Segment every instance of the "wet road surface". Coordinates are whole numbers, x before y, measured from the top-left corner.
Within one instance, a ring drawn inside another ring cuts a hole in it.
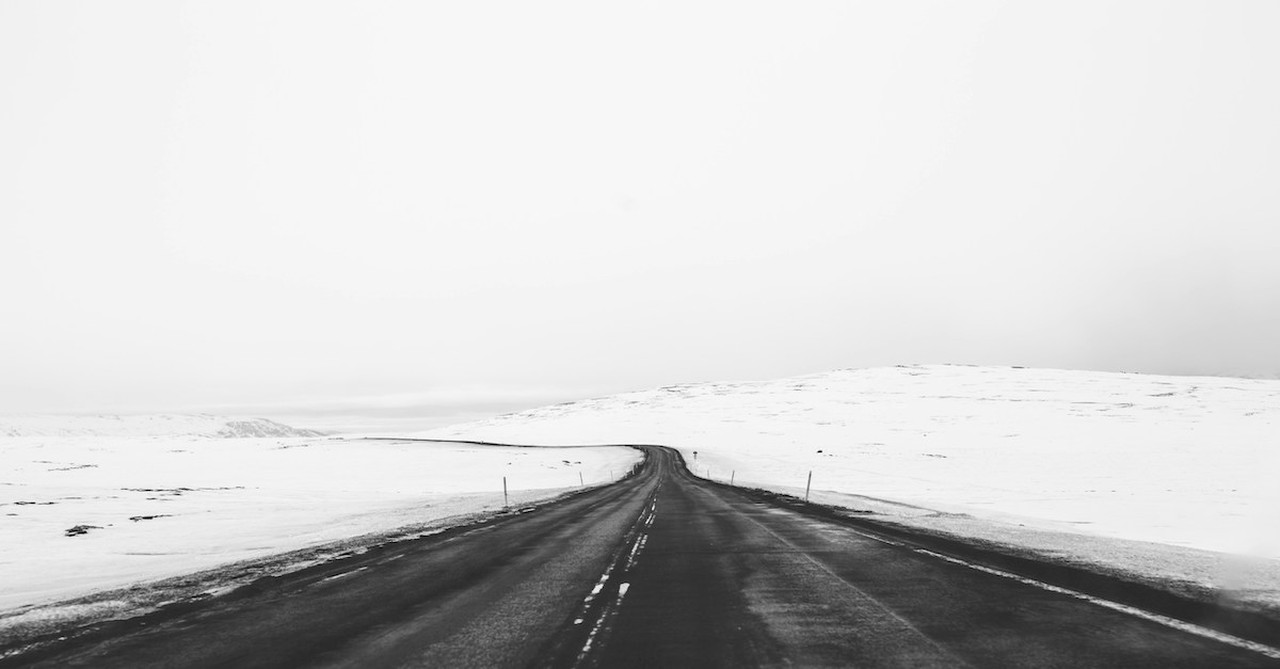
[[[1155,616],[1146,617],[1017,578],[864,529],[784,508],[740,491],[694,479],[671,449],[645,446],[649,456],[637,476],[527,513],[512,515],[448,534],[392,544],[295,574],[263,581],[229,595],[47,646],[38,655],[14,656],[0,665],[66,667],[717,667],[788,666],[928,667],[1280,667],[1280,653],[1190,632]]]

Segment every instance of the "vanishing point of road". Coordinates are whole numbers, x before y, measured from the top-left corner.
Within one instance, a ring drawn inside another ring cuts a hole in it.
[[[219,597],[75,636],[31,654],[11,657],[0,665],[82,667],[745,667],[762,666],[953,667],[1277,667],[1280,657],[1268,645],[1230,642],[1165,619],[979,565],[883,533],[773,504],[758,495],[693,478],[672,449],[644,446],[648,457],[633,477],[529,511],[419,539],[397,542],[278,578],[268,578]]]

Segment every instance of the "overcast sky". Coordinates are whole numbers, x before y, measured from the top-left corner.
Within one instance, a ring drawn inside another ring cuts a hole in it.
[[[323,404],[394,395],[402,402],[527,403],[684,381],[764,378],[846,367],[945,362],[1181,373],[1277,374],[1280,359],[1280,2],[1247,2],[580,2],[7,1],[0,10],[0,412],[142,410],[221,405]]]

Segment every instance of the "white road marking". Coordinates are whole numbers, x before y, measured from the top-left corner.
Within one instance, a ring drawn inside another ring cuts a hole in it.
[[[637,555],[642,546],[643,540],[647,535],[641,534],[636,539],[628,556],[626,565],[626,569],[630,569],[633,565]]]
[[[869,539],[885,544],[893,546],[902,547],[906,546],[903,543],[854,529],[848,528],[853,533],[863,537]]]
[[[358,568],[323,578],[320,582],[326,582],[348,576],[368,569],[367,565]]]
[[[591,603],[603,588],[609,578],[612,571],[613,565],[616,560],[613,560],[602,576],[587,597],[583,601],[583,614],[588,609]]]

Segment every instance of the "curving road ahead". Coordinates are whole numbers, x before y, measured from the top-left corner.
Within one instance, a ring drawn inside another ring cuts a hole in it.
[[[95,667],[494,667],[746,667],[755,666],[984,667],[1248,667],[1280,665],[1280,653],[1270,646],[1227,638],[1179,622],[1084,596],[971,562],[911,540],[773,504],[757,495],[694,479],[671,449],[644,446],[649,456],[636,476],[535,510],[422,539],[397,543],[251,586],[204,602],[171,608],[131,622],[104,625],[0,662],[4,666]]]

